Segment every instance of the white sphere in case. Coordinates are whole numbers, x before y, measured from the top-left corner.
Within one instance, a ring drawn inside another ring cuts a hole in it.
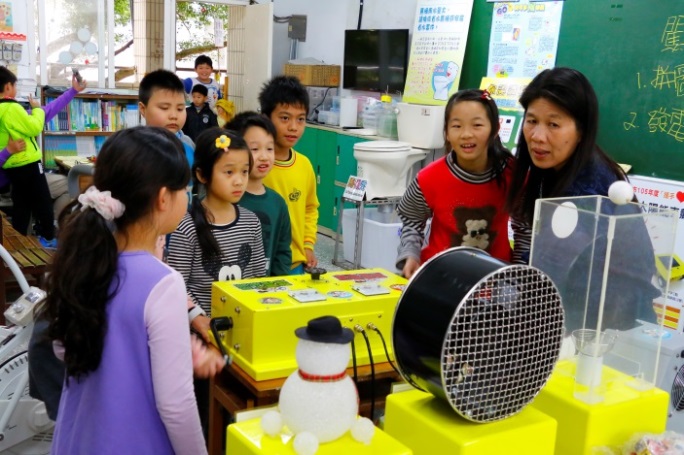
[[[627,181],[620,180],[613,183],[609,188],[608,192],[608,196],[612,202],[618,205],[623,205],[631,202],[634,196],[633,186]]]

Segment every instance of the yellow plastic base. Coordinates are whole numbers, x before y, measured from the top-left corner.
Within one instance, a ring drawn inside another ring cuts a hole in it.
[[[497,454],[552,455],[554,450],[556,430],[556,421],[543,413],[529,407],[517,415],[501,421],[483,424],[470,422],[462,418],[443,400],[434,397],[430,394],[416,390],[392,394],[387,397],[384,429],[389,434],[413,450],[414,455],[432,455],[437,454],[470,455]]]
[[[261,429],[259,418],[229,425],[227,430],[226,455],[250,455],[254,454],[283,455],[297,455],[292,447],[293,435],[289,432],[281,434],[281,436],[275,438],[265,435]],[[351,454],[358,455],[411,455],[412,451],[377,427],[374,436],[369,446],[354,440],[349,433],[334,441],[320,445],[316,455],[347,455]]]
[[[668,403],[668,393],[654,387],[647,391],[638,391],[624,384],[630,380],[626,375],[607,367],[603,367],[603,379],[609,384],[606,388],[603,402],[591,405],[574,398],[574,361],[559,362],[547,383],[531,406],[558,420],[558,428],[555,454],[560,455],[589,454],[594,446],[620,446],[637,432],[662,433],[666,426]]]

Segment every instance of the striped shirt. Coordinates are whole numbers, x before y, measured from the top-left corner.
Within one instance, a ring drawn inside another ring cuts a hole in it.
[[[211,225],[211,232],[222,250],[220,260],[207,261],[203,258],[193,219],[189,213],[184,216],[175,232],[171,235],[168,250],[168,264],[179,272],[184,278],[189,295],[195,304],[199,304],[210,317],[211,313],[211,289],[213,281],[228,281],[266,276],[266,264],[260,223],[255,213],[236,205],[236,219],[227,225]]]

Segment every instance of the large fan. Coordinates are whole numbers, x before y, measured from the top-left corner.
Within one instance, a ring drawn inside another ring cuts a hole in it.
[[[529,266],[511,265],[491,257],[481,250],[469,248],[453,248],[433,258],[422,266],[411,279],[397,306],[393,326],[394,352],[402,375],[412,385],[447,400],[453,409],[466,419],[477,422],[497,421],[517,413],[533,399],[546,382],[558,358],[562,340],[564,315],[559,295],[555,286],[543,272]]]

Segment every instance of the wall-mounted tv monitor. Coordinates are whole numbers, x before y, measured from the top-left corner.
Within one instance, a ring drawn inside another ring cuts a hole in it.
[[[403,91],[405,82],[409,52],[409,29],[372,29],[370,30],[345,30],[345,37],[343,81],[343,88],[370,91],[390,92]]]

